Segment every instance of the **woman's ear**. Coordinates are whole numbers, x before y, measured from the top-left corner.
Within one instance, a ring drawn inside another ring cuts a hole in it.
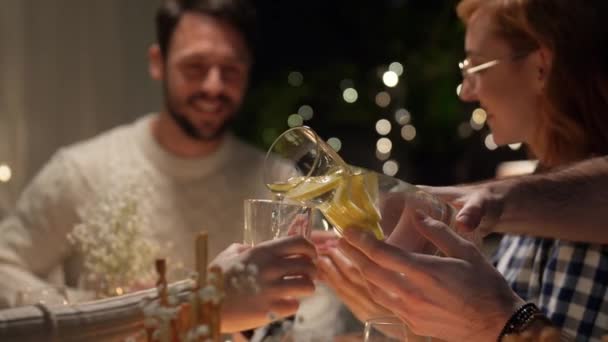
[[[544,89],[546,85],[550,71],[552,67],[553,61],[553,54],[549,49],[545,47],[541,47],[533,53],[533,60],[535,72],[535,78],[540,89]]]

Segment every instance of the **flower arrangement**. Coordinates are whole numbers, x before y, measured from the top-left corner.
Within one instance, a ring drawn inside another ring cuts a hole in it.
[[[83,264],[85,273],[84,288],[94,289],[100,297],[120,295],[143,285],[152,283],[154,275],[149,266],[154,259],[159,249],[155,243],[145,238],[143,229],[148,225],[145,218],[140,209],[147,189],[132,181],[128,186],[121,188],[114,188],[106,192],[105,196],[94,204],[79,210],[81,221],[68,236],[69,241],[74,244],[83,255]]]

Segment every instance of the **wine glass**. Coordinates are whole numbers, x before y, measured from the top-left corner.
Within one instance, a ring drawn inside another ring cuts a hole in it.
[[[364,342],[403,342],[408,340],[407,326],[400,320],[396,317],[388,316],[390,317],[380,317],[368,319],[365,323],[364,336]]]
[[[254,246],[262,242],[287,236],[300,235],[308,238],[310,236],[312,212],[311,208],[304,206],[281,201],[261,199],[248,199],[244,201],[244,243],[251,246]]]

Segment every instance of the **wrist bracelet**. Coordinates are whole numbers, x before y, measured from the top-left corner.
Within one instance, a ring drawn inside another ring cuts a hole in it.
[[[550,324],[550,322],[536,305],[532,303],[526,303],[517,310],[510,318],[506,323],[498,337],[497,341],[500,342],[507,335],[514,334],[518,334],[527,329],[535,320],[540,319],[545,321]]]

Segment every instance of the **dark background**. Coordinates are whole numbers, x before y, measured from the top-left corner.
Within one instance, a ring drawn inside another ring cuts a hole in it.
[[[304,124],[313,127],[323,138],[338,137],[342,142],[341,156],[349,163],[381,171],[383,162],[376,158],[376,141],[381,137],[375,130],[376,121],[384,117],[392,122],[392,130],[388,136],[393,143],[390,159],[397,161],[400,167],[396,176],[409,182],[434,185],[457,183],[489,178],[495,175],[496,166],[500,161],[526,158],[524,150],[514,151],[504,147],[490,152],[483,142],[489,131],[486,127],[465,137],[459,135],[459,124],[468,125],[475,104],[464,104],[457,97],[456,88],[462,80],[457,65],[463,57],[464,27],[455,14],[455,1],[431,0],[427,1],[387,0],[365,1],[265,1],[256,1],[260,29],[251,90],[237,123],[237,133],[266,149],[275,138],[288,127],[286,119],[303,105],[311,105],[315,116]],[[393,117],[398,108],[406,108],[411,114],[411,123],[417,130],[416,138],[409,142],[401,138],[399,125]],[[394,60],[400,62],[405,70],[397,87],[388,89],[382,82],[381,75]],[[340,83],[345,79],[351,79],[359,95],[358,101],[350,104],[343,101]],[[373,101],[379,91],[388,91],[393,99],[388,107],[382,109]],[[288,74],[295,70],[303,75],[303,85],[295,87],[288,83]]]

